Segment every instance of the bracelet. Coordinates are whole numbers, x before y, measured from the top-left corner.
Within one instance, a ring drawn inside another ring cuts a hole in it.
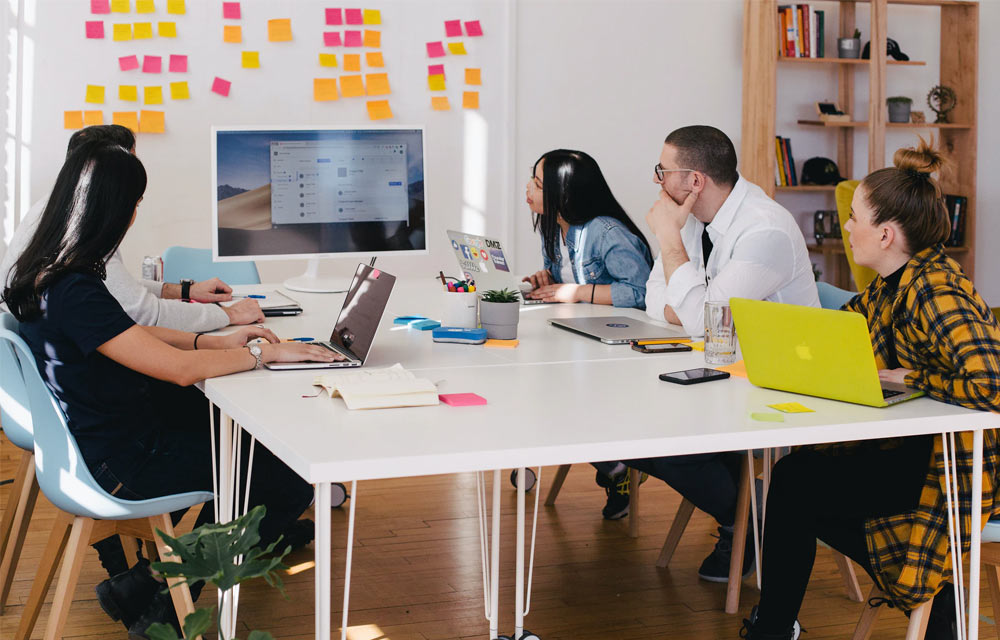
[[[193,350],[197,350],[199,348],[197,347],[198,339],[204,334],[200,333],[196,333],[195,336],[193,344]]]
[[[596,288],[596,284],[592,284],[592,293],[590,303],[592,304],[594,303],[594,299]]]

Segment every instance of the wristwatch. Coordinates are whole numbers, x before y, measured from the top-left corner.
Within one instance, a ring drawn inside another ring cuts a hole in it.
[[[251,344],[247,346],[247,347],[251,355],[255,357],[256,363],[254,369],[260,369],[263,365],[262,356],[262,352],[261,347],[257,344]]]
[[[181,293],[180,298],[183,300],[190,300],[190,292],[191,286],[196,283],[193,279],[180,279]]]

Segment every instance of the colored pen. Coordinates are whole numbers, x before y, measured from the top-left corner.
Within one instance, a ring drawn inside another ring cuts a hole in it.
[[[641,346],[645,345],[668,344],[683,343],[687,343],[691,342],[690,338],[676,338],[674,339],[666,339],[644,340],[640,340],[636,341],[636,344]]]
[[[315,339],[311,337],[297,337],[295,338],[286,338],[282,339],[282,342],[311,342]]]
[[[254,294],[247,294],[243,295],[239,294],[235,294],[231,297],[238,298],[264,299],[266,299],[266,295]]]

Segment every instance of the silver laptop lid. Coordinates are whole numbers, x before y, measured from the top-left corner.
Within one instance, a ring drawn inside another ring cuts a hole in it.
[[[383,271],[364,264],[359,264],[330,338],[329,342],[338,346],[363,364],[366,360],[395,282],[395,277]]]
[[[612,344],[621,344],[636,340],[649,340],[683,338],[689,337],[682,329],[657,326],[627,316],[612,316],[610,317],[587,317],[556,319],[548,320],[552,325],[575,332]]]
[[[501,289],[505,288],[518,290],[517,278],[512,272],[507,256],[499,240],[450,230],[447,233],[464,279],[475,281],[477,290]]]

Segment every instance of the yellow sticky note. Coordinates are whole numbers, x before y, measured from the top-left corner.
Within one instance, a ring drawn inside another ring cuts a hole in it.
[[[177,37],[176,22],[158,22],[158,34],[160,37],[171,38]]]
[[[290,19],[273,19],[268,21],[268,38],[270,42],[285,42],[293,40],[291,21]]]
[[[468,85],[481,85],[481,68],[465,68],[465,83]]]
[[[365,54],[366,56],[366,63],[369,67],[374,68],[384,68],[384,61],[382,52],[369,52]]]
[[[463,42],[449,42],[447,46],[450,53],[454,55],[466,55],[466,50]]]
[[[126,13],[130,12],[130,0],[111,0],[110,7],[111,12],[116,13]]]
[[[136,13],[142,14],[155,13],[155,5],[154,0],[136,0]]]
[[[154,105],[163,104],[163,94],[161,86],[146,86],[144,89],[144,98],[143,103],[149,105]]]
[[[780,413],[758,412],[750,412],[750,417],[752,420],[766,422],[784,422],[784,416]]]
[[[340,88],[341,94],[345,97],[359,97],[365,94],[362,75],[352,75],[350,76],[340,76]]]
[[[319,62],[320,66],[325,67],[338,67],[337,56],[335,54],[319,53]]]
[[[346,71],[361,71],[360,54],[344,54],[343,61],[343,69]]]
[[[85,103],[103,104],[105,100],[105,87],[97,85],[87,85],[86,92]]]
[[[450,110],[450,105],[449,100],[447,96],[436,96],[431,98],[431,105],[433,110],[438,111],[446,111]]]
[[[392,119],[393,115],[388,100],[379,100],[377,101],[370,101],[366,104],[370,120]]]
[[[379,48],[381,45],[381,32],[373,30],[365,30],[363,36],[363,47]]]
[[[165,123],[164,112],[160,111],[141,110],[140,114],[138,131],[145,133],[163,133],[165,130]]]
[[[113,112],[113,124],[123,126],[133,131],[138,131],[138,117],[136,112],[132,111],[128,112]]]
[[[119,85],[119,99],[125,101],[138,101],[138,91],[136,86],[130,85]]]
[[[428,86],[431,91],[442,91],[446,89],[445,78],[444,74],[436,74],[428,76]]]
[[[153,36],[153,30],[152,23],[134,23],[133,39],[151,39]]]
[[[95,126],[104,124],[103,112],[98,110],[89,110],[84,112],[84,126]]]
[[[363,12],[363,23],[366,25],[381,25],[381,17],[380,10],[374,9],[365,9]]]
[[[717,367],[717,370],[727,372],[736,377],[748,378],[745,364],[743,360],[740,360],[732,364],[719,367]]]
[[[132,25],[127,23],[121,24],[113,24],[113,41],[127,41],[132,39]]]
[[[171,99],[176,100],[185,100],[190,98],[188,83],[184,80],[179,82],[174,82],[170,83],[170,91]]]
[[[82,111],[64,111],[64,128],[74,130],[83,128],[83,115]]]
[[[391,91],[387,73],[377,73],[375,74],[367,74],[365,79],[367,95],[374,96],[389,95]]]
[[[314,100],[319,101],[334,101],[339,99],[336,80],[335,78],[314,78]]]
[[[691,342],[689,345],[693,350],[698,351],[704,351],[704,341],[699,341],[697,342]]]
[[[484,343],[484,347],[489,348],[516,348],[519,344],[519,340],[515,339],[509,340],[493,339],[489,339]]]
[[[167,13],[170,14],[182,15],[186,13],[185,0],[167,0]]]
[[[241,26],[237,25],[224,25],[223,41],[227,43],[242,43],[242,31]]]
[[[769,407],[785,413],[800,413],[813,412],[815,411],[797,402],[787,402],[785,403],[781,403],[766,405]]]
[[[479,109],[479,92],[475,91],[465,91],[463,94],[463,108],[468,109]]]
[[[242,54],[242,68],[260,68],[259,51],[244,51]]]

